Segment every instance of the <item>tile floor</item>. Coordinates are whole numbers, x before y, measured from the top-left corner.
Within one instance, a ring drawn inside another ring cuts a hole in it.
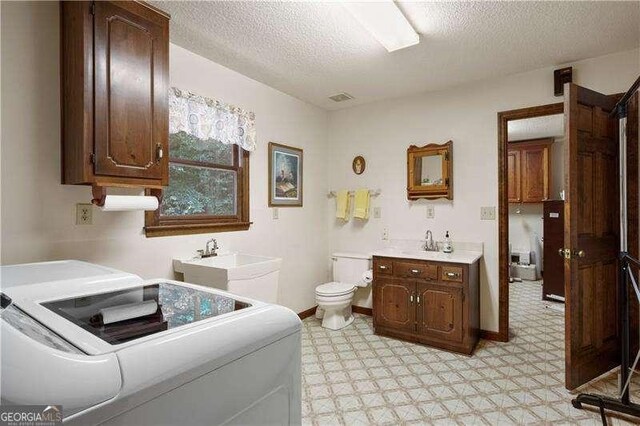
[[[508,343],[480,341],[472,358],[427,347],[373,335],[372,318],[358,314],[352,326],[336,331],[324,330],[315,316],[305,320],[302,337],[303,369],[303,424],[324,425],[419,424],[572,424],[600,425],[598,412],[574,409],[569,402],[573,396],[564,387],[564,339],[563,313],[540,299],[540,282],[512,283],[510,306],[512,338]],[[611,375],[580,390],[614,395],[616,387],[616,374]],[[633,400],[640,400],[640,378],[632,384]],[[610,424],[628,424],[629,418],[608,417]]]

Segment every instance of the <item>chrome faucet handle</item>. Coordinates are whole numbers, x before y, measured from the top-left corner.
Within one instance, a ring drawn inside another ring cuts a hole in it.
[[[198,250],[197,251],[198,255],[201,259],[204,256],[205,252],[204,250],[200,249]]]

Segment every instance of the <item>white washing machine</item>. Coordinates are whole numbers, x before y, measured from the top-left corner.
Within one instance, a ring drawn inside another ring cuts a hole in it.
[[[143,425],[296,424],[301,423],[301,322],[295,313],[286,308],[236,296],[219,290],[170,280],[143,280],[135,275],[79,261],[58,261],[0,267],[0,288],[3,294],[0,325],[1,339],[1,381],[0,394],[3,404],[63,405],[64,422],[72,424]]]

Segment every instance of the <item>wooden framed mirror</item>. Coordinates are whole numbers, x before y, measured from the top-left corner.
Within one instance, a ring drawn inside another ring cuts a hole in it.
[[[409,200],[413,200],[422,198],[427,199],[436,199],[443,198],[453,200],[453,189],[452,140],[442,144],[428,144],[422,147],[412,145],[407,150],[407,196]]]

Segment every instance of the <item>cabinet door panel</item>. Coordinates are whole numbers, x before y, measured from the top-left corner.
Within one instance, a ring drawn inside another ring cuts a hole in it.
[[[521,184],[520,161],[520,151],[516,150],[508,150],[507,165],[507,172],[508,174],[507,181],[508,202],[521,202]]]
[[[463,289],[458,287],[454,287],[444,284],[418,283],[418,294],[420,299],[418,302],[418,332],[424,335],[450,341],[461,342],[463,338]]]
[[[521,150],[522,174],[522,202],[541,202],[548,199],[549,177],[548,164],[548,155],[549,151],[547,147],[538,147],[534,148],[529,148]]]
[[[95,72],[95,173],[99,175],[158,179],[162,177],[166,167],[166,159],[160,153],[167,153],[167,76],[165,72],[167,57],[164,27],[145,19],[111,2],[95,2],[94,34],[95,54],[94,58]]]
[[[373,289],[373,303],[374,321],[377,326],[389,327],[404,330],[415,331],[415,316],[416,312],[415,299],[415,292],[416,286],[415,282],[411,281],[386,278],[379,278],[374,282]]]

